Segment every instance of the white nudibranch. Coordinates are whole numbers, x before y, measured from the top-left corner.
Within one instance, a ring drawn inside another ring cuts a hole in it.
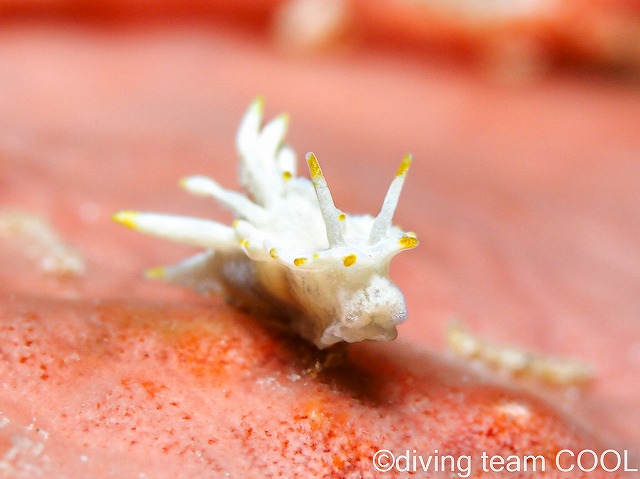
[[[389,277],[389,262],[398,252],[416,247],[418,243],[415,234],[403,231],[391,222],[411,160],[409,153],[403,158],[377,216],[345,214],[335,207],[331,193],[315,155],[309,152],[306,157],[312,180],[296,176],[296,156],[292,149],[283,143],[288,123],[288,116],[280,115],[262,128],[263,102],[259,97],[250,106],[242,121],[237,134],[237,148],[240,159],[240,180],[247,194],[227,190],[208,177],[194,176],[183,179],[179,185],[195,195],[214,198],[236,214],[231,227],[209,220],[163,214],[123,211],[114,215],[114,220],[138,231],[185,244],[205,248],[202,252],[174,266],[151,268],[146,276],[193,288],[204,294],[215,292],[233,303],[250,310],[284,318],[287,326],[321,349],[341,341],[392,340],[397,336],[396,326],[407,318],[404,296]]]

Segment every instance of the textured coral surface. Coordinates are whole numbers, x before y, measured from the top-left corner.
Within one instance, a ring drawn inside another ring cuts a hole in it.
[[[638,372],[640,365],[640,218],[637,207],[640,188],[640,96],[635,88],[584,76],[556,77],[535,84],[507,87],[400,56],[363,52],[311,58],[288,58],[249,34],[202,27],[94,27],[41,23],[11,23],[0,34],[0,205],[46,219],[64,243],[85,258],[85,272],[57,274],[43,267],[41,252],[36,238],[3,231],[0,248],[0,475],[8,477],[337,477],[411,477],[404,473],[375,473],[370,458],[378,448],[458,455],[541,455],[551,460],[559,449],[628,449],[638,465],[640,410]],[[229,219],[213,202],[187,196],[175,183],[188,174],[208,174],[229,187],[236,185],[235,128],[247,104],[257,93],[265,94],[268,117],[285,110],[291,112],[290,142],[301,155],[312,148],[321,161],[338,207],[350,212],[376,212],[401,156],[412,150],[415,160],[395,219],[419,235],[421,247],[396,259],[391,274],[406,293],[410,317],[393,344],[361,344],[327,354],[213,299],[142,279],[141,270],[183,258],[190,250],[124,230],[110,221],[111,212],[132,208]],[[453,314],[486,337],[553,354],[577,357],[597,367],[596,380],[585,390],[564,390],[501,378],[443,353],[443,328]],[[551,472],[544,477],[597,477],[601,475]]]

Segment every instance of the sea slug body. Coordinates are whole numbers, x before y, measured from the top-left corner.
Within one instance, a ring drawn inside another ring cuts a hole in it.
[[[200,292],[221,294],[229,301],[252,311],[283,317],[288,327],[321,349],[342,341],[391,340],[397,336],[396,326],[407,318],[404,296],[389,277],[389,262],[398,252],[416,247],[419,243],[414,234],[392,225],[392,220],[411,160],[411,154],[403,158],[377,216],[345,214],[336,208],[317,159],[312,152],[305,156],[312,178],[296,177],[296,156],[292,149],[283,143],[289,118],[282,114],[262,127],[263,103],[259,97],[250,106],[241,123],[237,136],[237,148],[240,159],[240,181],[247,194],[227,190],[208,177],[194,176],[183,179],[179,185],[195,195],[213,198],[233,211],[236,218],[231,226],[208,220],[163,214],[123,211],[114,215],[114,220],[138,231],[189,245],[205,248],[202,252],[174,266],[152,268],[146,276],[195,289]]]

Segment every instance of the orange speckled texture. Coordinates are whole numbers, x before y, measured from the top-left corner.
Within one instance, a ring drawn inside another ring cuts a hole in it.
[[[137,304],[71,304],[54,300],[17,297],[2,303],[3,388],[13,393],[0,402],[6,433],[15,442],[16,437],[28,438],[17,460],[9,460],[18,477],[31,466],[43,477],[119,477],[139,472],[155,478],[160,470],[163,477],[224,477],[224,473],[253,477],[258,473],[273,477],[374,477],[370,458],[380,448],[401,451],[409,447],[429,453],[438,449],[453,455],[479,454],[484,451],[507,456],[520,451],[552,458],[559,450],[598,445],[597,440],[533,396],[492,382],[429,352],[406,352],[397,346],[359,345],[348,350],[320,353],[296,339],[267,329],[254,320],[223,306]],[[44,448],[31,458],[33,444],[44,444]]]
[[[635,87],[583,75],[558,75],[533,84],[505,87],[457,70],[378,51],[344,52],[335,56],[287,58],[256,35],[215,27],[140,25],[115,28],[27,21],[4,25],[0,41],[0,205],[43,217],[87,261],[84,275],[62,278],[43,273],[21,244],[0,238],[0,474],[7,477],[122,478],[324,477],[345,478],[413,477],[403,472],[376,473],[370,460],[377,449],[474,456],[474,477],[534,477],[526,473],[481,473],[478,454],[541,455],[550,461],[560,449],[628,450],[637,468],[640,443],[639,369],[640,365],[640,218],[637,207],[640,188],[640,95]],[[396,218],[400,225],[416,231],[422,245],[394,260],[391,274],[405,292],[411,315],[395,343],[358,344],[324,353],[213,298],[142,279],[144,268],[177,261],[193,250],[139,235],[110,222],[110,214],[121,209],[151,210],[230,220],[229,214],[208,201],[188,196],[176,183],[187,174],[208,174],[230,187],[236,184],[235,129],[245,107],[258,92],[265,95],[268,116],[287,110],[292,117],[289,140],[300,156],[310,149],[317,153],[339,209],[349,212],[375,212],[403,154],[411,150],[415,158]],[[589,388],[564,390],[503,378],[443,353],[443,328],[453,314],[487,338],[553,354],[573,356],[593,364],[599,372]],[[545,478],[629,477],[633,475],[547,471]]]

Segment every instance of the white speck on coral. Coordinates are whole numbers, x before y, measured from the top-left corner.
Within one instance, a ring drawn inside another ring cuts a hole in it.
[[[36,464],[36,458],[41,455],[44,449],[44,444],[33,441],[26,436],[18,435],[11,436],[11,447],[6,450],[0,460],[0,476],[5,477],[42,477],[42,472]]]
[[[259,378],[255,381],[256,384],[273,390],[276,389],[283,391],[287,389],[278,379],[276,376],[267,376],[269,377]]]
[[[275,377],[271,376],[268,377],[260,378],[256,380],[256,384],[263,385],[269,385],[273,384],[277,382],[277,380]]]
[[[64,358],[63,361],[65,364],[69,364],[72,362],[79,362],[81,359],[80,355],[76,352],[73,352]]]
[[[503,415],[515,420],[520,423],[526,423],[530,419],[531,415],[531,411],[527,405],[512,401],[500,403],[496,406],[496,410]]]
[[[190,287],[202,293],[217,292],[233,303],[259,313],[285,317],[291,328],[321,349],[341,341],[392,340],[397,336],[396,326],[407,318],[404,296],[389,277],[389,262],[398,252],[418,246],[415,234],[405,232],[391,223],[411,160],[411,154],[403,158],[377,217],[347,214],[337,209],[317,159],[311,152],[306,157],[311,179],[296,176],[296,155],[283,141],[290,118],[282,114],[262,127],[263,101],[259,98],[251,104],[240,125],[236,140],[240,161],[240,181],[246,193],[226,190],[213,180],[203,176],[192,176],[181,180],[180,185],[194,195],[213,198],[233,211],[236,219],[228,226],[209,220],[163,214],[123,211],[114,215],[114,220],[141,232],[206,249],[175,266],[153,268],[147,271],[147,277]]]
[[[83,259],[79,252],[67,245],[61,236],[43,219],[35,215],[19,211],[1,211],[0,216],[0,238],[12,241],[20,252],[37,264],[42,272],[62,277],[71,276],[81,276],[85,271],[86,267]]]

